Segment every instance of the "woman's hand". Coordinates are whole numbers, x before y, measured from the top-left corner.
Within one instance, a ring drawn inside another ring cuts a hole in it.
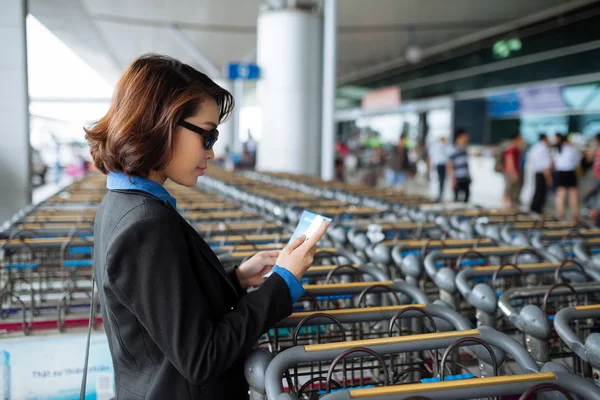
[[[242,264],[236,269],[236,274],[241,286],[244,288],[251,286],[259,286],[264,280],[263,275],[269,272],[275,264],[281,252],[280,250],[275,250],[271,251],[265,251],[259,252]]]
[[[299,280],[300,280],[313,261],[316,250],[316,246],[318,242],[324,234],[330,225],[330,221],[324,221],[315,233],[306,241],[304,235],[296,239],[282,250],[275,263],[280,267],[288,270]]]

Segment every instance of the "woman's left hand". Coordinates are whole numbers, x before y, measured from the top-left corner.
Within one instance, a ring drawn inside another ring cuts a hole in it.
[[[241,286],[244,288],[251,286],[259,286],[264,280],[263,276],[271,270],[275,264],[278,257],[281,251],[279,250],[274,250],[272,251],[265,251],[259,252],[242,264],[236,269],[236,273]]]

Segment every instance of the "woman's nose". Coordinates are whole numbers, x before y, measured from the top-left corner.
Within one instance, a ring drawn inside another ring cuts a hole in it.
[[[206,152],[206,156],[207,160],[211,160],[215,158],[214,149],[212,148]]]

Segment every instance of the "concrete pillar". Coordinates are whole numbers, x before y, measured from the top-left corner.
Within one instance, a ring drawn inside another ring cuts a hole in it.
[[[0,119],[0,225],[25,206],[31,202],[29,124],[27,70],[26,24],[26,0],[5,0],[0,3],[0,60]]]
[[[337,14],[338,0],[326,0],[324,10],[324,20],[325,24],[324,29],[324,44],[323,85],[322,131],[321,146],[321,178],[328,181],[334,179],[335,145],[335,111],[337,60]]]
[[[225,150],[228,146],[232,152],[233,136],[233,115],[230,115],[227,121],[220,124],[218,128],[219,132],[219,139],[214,147],[215,157],[219,158],[225,156]],[[214,81],[216,83],[233,94],[233,86],[230,80],[224,79],[219,79]],[[236,109],[238,106],[236,103]]]
[[[257,62],[261,69],[261,77],[257,85],[257,94],[262,113],[263,127],[262,135],[257,151],[257,169],[265,171],[277,171],[315,175],[320,175],[321,139],[321,132],[323,21],[322,16],[311,11],[292,9],[281,9],[261,12],[258,19],[257,40]]]

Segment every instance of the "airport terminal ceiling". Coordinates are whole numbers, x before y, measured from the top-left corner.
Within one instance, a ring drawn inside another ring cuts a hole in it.
[[[166,53],[202,68],[196,60],[202,58],[212,76],[223,71],[228,62],[244,60],[251,61],[255,58],[257,19],[261,8],[265,8],[267,3],[278,4],[284,2],[276,0],[133,0],[58,0],[51,2],[43,0],[30,0],[31,13],[109,81],[113,83],[127,63],[140,54],[147,52]],[[501,2],[482,0],[343,0],[339,2],[338,29],[338,75],[341,84],[360,77],[366,69],[385,63],[398,66],[402,64],[408,47],[416,46],[425,53],[446,43],[524,17],[574,3],[568,0],[506,0]]]

